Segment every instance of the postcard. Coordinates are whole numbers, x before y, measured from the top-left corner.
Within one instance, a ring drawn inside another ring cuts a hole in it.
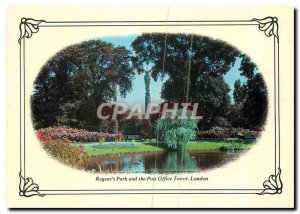
[[[149,8],[89,8],[14,7],[7,9],[7,110],[7,199],[9,208],[295,208],[294,136],[294,9],[289,7],[244,8],[157,7]]]

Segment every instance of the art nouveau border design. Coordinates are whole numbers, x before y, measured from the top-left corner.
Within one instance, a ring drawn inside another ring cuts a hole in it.
[[[24,197],[54,195],[90,195],[113,194],[254,194],[258,195],[271,194],[281,194],[283,187],[281,179],[280,154],[280,99],[279,92],[280,88],[279,73],[279,51],[278,18],[270,16],[262,19],[240,20],[225,20],[193,21],[180,21],[176,20],[170,21],[51,21],[37,20],[30,18],[22,18],[19,25],[20,33],[19,40],[20,82],[20,150],[19,195]],[[62,190],[52,189],[54,190],[46,190],[40,189],[38,185],[26,173],[26,155],[25,110],[25,93],[26,57],[26,39],[32,37],[34,33],[38,32],[40,28],[52,28],[71,27],[75,28],[90,27],[120,27],[143,26],[250,26],[254,25],[268,37],[274,41],[273,45],[274,69],[274,111],[275,119],[274,123],[275,135],[274,148],[275,146],[274,163],[274,170],[266,181],[263,182],[262,186],[255,189],[191,189],[103,189],[84,189]]]

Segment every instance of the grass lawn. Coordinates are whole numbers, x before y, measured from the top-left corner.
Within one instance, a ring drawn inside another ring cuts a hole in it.
[[[165,146],[160,144],[156,146],[156,143],[152,143],[152,139],[151,141],[146,143],[142,143],[138,145],[134,145],[133,147],[129,146],[115,145],[110,145],[104,146],[99,144],[99,145],[91,145],[87,144],[83,146],[85,150],[89,156],[93,156],[113,154],[131,153],[152,152],[162,152],[166,150]],[[192,141],[187,145],[186,149],[189,151],[198,151],[219,150],[227,146],[228,147],[233,148],[246,149],[250,148],[253,144],[246,144],[239,142],[225,143],[227,142],[218,142],[204,141],[200,142]]]
[[[132,153],[145,152],[149,152],[164,151],[164,149],[153,144],[142,144],[135,146],[131,147],[127,146],[128,147],[120,146],[108,146],[103,148],[90,145],[86,145],[84,146],[85,150],[89,156],[105,155],[110,154]]]
[[[203,142],[199,143],[195,142],[192,142],[188,144],[186,148],[189,151],[195,151],[212,150],[218,150],[223,146],[228,145],[229,143],[215,142]],[[230,143],[230,145],[232,145],[234,147],[241,147],[242,149],[246,149],[251,147],[253,144],[234,143]]]

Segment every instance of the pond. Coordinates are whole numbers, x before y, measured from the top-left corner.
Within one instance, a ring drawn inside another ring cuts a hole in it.
[[[165,152],[160,152],[124,154],[112,155],[105,155],[97,157],[90,157],[83,166],[83,168],[89,171],[97,172],[118,173],[151,173],[155,172],[160,173],[171,173],[188,172],[205,171],[219,167],[220,167],[229,162],[235,160],[239,157],[242,152],[201,151],[193,152],[169,151]]]

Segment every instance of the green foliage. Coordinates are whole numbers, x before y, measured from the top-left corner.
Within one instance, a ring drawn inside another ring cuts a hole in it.
[[[249,57],[244,54],[242,56],[241,54],[242,62],[241,60],[241,65],[239,69],[241,71],[241,75],[242,75],[248,78],[249,79],[253,79],[253,78],[255,74],[255,70],[257,69],[255,63],[253,63]]]
[[[65,126],[76,127],[83,124],[87,126],[97,126],[100,120],[95,116],[97,108],[101,103],[113,100],[118,92],[124,97],[132,88],[132,80],[134,76],[134,72],[131,66],[131,52],[122,46],[114,47],[111,43],[107,43],[100,40],[91,40],[66,47],[51,58],[47,62],[41,69],[34,83],[34,90],[31,99],[32,109],[32,113],[35,129],[45,127],[61,125]]]
[[[133,118],[131,119],[124,119],[120,121],[120,130],[122,130],[123,134],[126,135],[139,135],[143,137],[141,138],[151,138],[155,137],[154,132],[153,134],[154,130],[153,126],[150,121],[151,120]]]
[[[246,119],[246,123],[244,127],[251,129],[258,130],[262,130],[262,128],[266,120],[268,108],[268,104],[267,91],[262,75],[260,73],[256,73],[253,79],[249,79],[247,84],[248,88],[248,94],[247,94],[245,102],[243,104],[242,112],[245,119]]]
[[[182,80],[186,80],[187,76],[185,72],[181,72],[186,70],[186,64],[192,54],[193,58],[191,68],[191,80],[196,80],[198,75],[204,73],[225,74],[233,64],[238,53],[238,51],[233,47],[227,44],[222,41],[203,36],[186,34],[167,34],[167,39],[165,33],[146,33],[138,36],[132,44],[132,46],[136,54],[136,55],[133,59],[134,66],[140,74],[145,71],[143,66],[145,63],[153,65],[151,75],[155,80],[160,76],[171,75],[172,79],[177,78]],[[191,51],[190,48],[191,36],[193,36],[193,48]],[[165,70],[161,67],[165,58]],[[167,42],[166,51],[164,47],[165,41]],[[176,86],[182,89],[182,84]],[[167,54],[164,56],[164,51]],[[177,90],[177,87],[172,89]]]
[[[55,139],[57,140],[41,141],[44,149],[53,157],[61,162],[65,164],[73,167],[80,168],[85,161],[86,161],[87,155],[83,148],[79,147],[73,146],[71,141],[59,139]]]
[[[199,130],[197,133],[197,138],[200,139],[207,139],[220,140],[224,140],[229,137],[230,137],[230,133],[228,129],[222,127],[216,126],[208,130],[203,130],[205,131]]]
[[[245,85],[242,85],[240,80],[239,79],[235,81],[234,85],[234,89],[233,94],[234,100],[236,104],[243,102],[245,100],[246,92],[247,92],[246,89]]]
[[[245,90],[244,100],[242,103],[242,108],[240,113],[244,119],[243,128],[258,130],[262,130],[267,117],[268,105],[267,88],[261,73],[258,73],[256,65],[246,55],[242,55],[242,59],[241,66],[239,70],[241,71],[241,75],[247,77],[247,81],[243,87],[243,90]]]
[[[160,141],[165,144],[170,148],[177,149],[184,149],[185,145],[191,140],[192,140],[196,137],[195,130],[197,127],[197,121],[188,117],[188,119],[179,119],[178,117],[181,115],[182,111],[178,111],[176,116],[173,120],[170,116],[168,116],[164,119],[160,119],[157,121],[156,128],[156,133],[158,134],[159,138]]]
[[[101,120],[99,123],[98,127],[97,125],[97,130],[94,131],[99,131],[109,133],[113,133],[115,131],[116,125],[116,120]]]
[[[215,128],[216,127],[230,128],[231,127],[231,123],[224,117],[220,116],[217,116],[214,121]]]
[[[220,116],[225,117],[227,111],[230,105],[230,98],[228,94],[230,90],[228,86],[224,81],[223,76],[233,65],[239,53],[237,49],[222,41],[203,36],[186,34],[168,34],[160,33],[143,34],[135,39],[132,45],[136,55],[133,59],[133,65],[139,73],[144,72],[144,63],[151,65],[151,76],[156,80],[160,77],[167,77],[167,80],[164,82],[161,94],[162,98],[168,102],[179,102],[185,100],[185,93],[187,90],[187,82],[190,81],[189,87],[190,95],[188,100],[199,103],[203,109],[203,118],[199,124],[200,128],[208,129],[214,126],[214,120],[216,116]],[[187,81],[187,63],[192,56],[191,64],[190,79]],[[166,52],[164,56],[164,50],[165,38],[167,43]],[[193,36],[193,50],[190,49],[191,44],[191,36]],[[163,70],[161,65],[165,65]]]
[[[253,135],[257,138],[261,137],[261,131],[257,131],[248,129],[238,128],[232,128],[228,131],[230,131],[230,136],[233,137],[238,137],[248,135]]]
[[[182,34],[147,33],[138,36],[132,44],[135,55],[132,60],[134,68],[140,73],[144,72],[144,63],[151,65],[151,76],[156,80],[160,77],[168,77],[164,83],[161,94],[163,99],[168,102],[179,102],[185,100],[186,87],[189,85],[190,96],[188,101],[197,102],[201,105],[203,119],[199,122],[198,127],[205,130],[210,129],[215,126],[221,126],[219,118],[224,118],[227,122],[222,124],[228,126],[248,128],[259,130],[264,124],[267,112],[267,99],[266,86],[264,82],[260,80],[261,76],[258,72],[256,65],[244,54],[240,52],[234,47],[222,41],[198,35]],[[235,84],[234,96],[235,104],[231,106],[229,94],[230,89],[224,80],[224,76],[232,67],[237,59],[241,59],[241,64],[239,70],[243,76],[247,77],[247,82],[243,84],[238,80]],[[190,79],[187,81],[187,63],[191,57],[191,66]],[[191,45],[191,36],[193,36],[193,50],[190,49]],[[167,44],[166,51],[164,45],[166,40]],[[165,65],[163,70],[162,64]],[[190,84],[186,83],[190,80]]]
[[[231,126],[236,128],[239,127],[246,127],[246,118],[244,118],[242,108],[243,110],[243,103],[236,103],[232,105],[231,106],[228,112],[227,118],[230,122]]]
[[[267,89],[262,77],[257,68],[250,58],[240,52],[234,47],[222,41],[199,35],[183,34],[146,33],[139,36],[132,43],[133,53],[122,46],[118,46],[98,40],[92,40],[69,46],[65,48],[52,57],[42,68],[34,83],[33,94],[31,98],[32,116],[35,129],[52,126],[59,126],[78,127],[92,131],[102,131],[115,132],[121,124],[106,124],[98,119],[95,114],[98,106],[104,102],[115,100],[118,93],[123,96],[132,90],[132,81],[135,74],[145,72],[145,104],[150,103],[150,78],[156,80],[161,77],[167,78],[162,87],[161,96],[166,102],[183,102],[188,86],[190,91],[189,102],[200,103],[203,119],[198,122],[198,129],[208,130],[215,126],[228,127],[239,127],[256,130],[261,130],[265,122],[268,108]],[[248,80],[242,84],[238,79],[235,83],[234,95],[235,103],[231,105],[229,96],[230,88],[224,80],[224,76],[232,67],[238,58],[242,60],[239,70]],[[190,80],[187,79],[187,62],[191,60]],[[193,49],[189,49],[193,40]],[[165,51],[165,41],[168,43]],[[149,66],[146,72],[145,65]]]
[[[229,86],[225,82],[223,77],[214,77],[207,75],[208,76],[201,77],[197,83],[197,90],[192,93],[196,101],[198,101],[203,109],[203,119],[199,123],[199,129],[209,129],[213,127],[213,126],[217,126],[220,118],[226,118],[228,111],[230,108],[230,98],[228,94],[230,90]],[[230,126],[230,122],[226,120],[226,126]]]

